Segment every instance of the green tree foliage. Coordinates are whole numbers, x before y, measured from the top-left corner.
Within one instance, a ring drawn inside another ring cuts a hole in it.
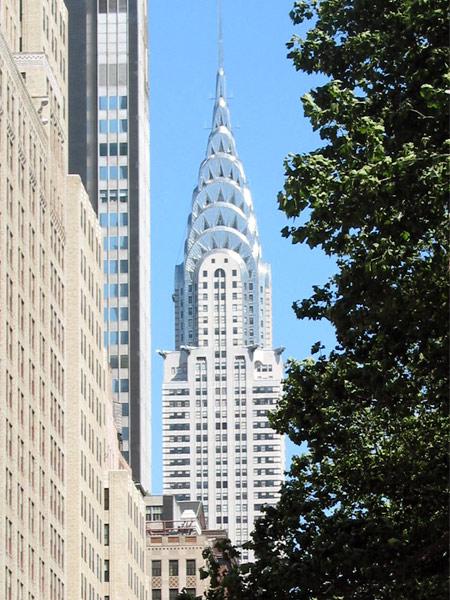
[[[305,112],[324,144],[311,153],[287,157],[285,187],[278,204],[292,222],[282,233],[293,242],[319,248],[337,260],[337,273],[326,284],[315,286],[311,297],[293,304],[298,319],[327,320],[335,327],[338,346],[326,356],[289,363],[284,396],[272,422],[298,444],[307,443],[308,452],[294,460],[278,506],[269,510],[256,525],[252,545],[258,559],[241,578],[241,588],[227,598],[314,600],[426,600],[447,598],[448,548],[447,493],[448,381],[447,237],[448,131],[447,3],[442,0],[302,0],[295,3],[291,16],[296,25],[310,18],[313,25],[303,40],[295,37],[288,43],[289,55],[298,71],[323,74],[327,82],[302,98]],[[322,348],[320,342],[311,349],[314,355]]]
[[[206,564],[206,568],[201,568],[200,573],[201,580],[209,578],[209,586],[204,597],[207,600],[225,600],[233,598],[244,599],[244,584],[242,578],[245,574],[247,569],[239,564],[240,553],[231,543],[229,539],[220,539],[215,542],[213,547],[206,548],[202,554]]]

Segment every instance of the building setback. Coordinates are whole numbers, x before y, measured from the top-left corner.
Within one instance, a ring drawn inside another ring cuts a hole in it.
[[[68,201],[66,205],[66,249],[65,259],[72,267],[66,281],[66,345],[67,353],[66,382],[66,468],[67,472],[65,533],[67,598],[94,599],[147,600],[149,592],[149,581],[146,570],[144,517],[145,511],[143,495],[132,479],[131,470],[119,450],[118,433],[114,423],[107,358],[102,339],[102,233],[92,206],[78,176],[68,176]]]
[[[264,504],[275,504],[282,479],[284,450],[282,438],[269,427],[267,413],[278,400],[283,369],[281,356],[282,348],[272,349],[271,278],[270,266],[263,262],[252,200],[241,161],[237,155],[226,98],[224,70],[220,68],[217,75],[216,98],[206,156],[200,167],[198,184],[194,191],[183,262],[175,269],[175,352],[160,352],[165,357],[163,392],[163,456],[164,494],[175,494],[179,500],[199,500],[204,503],[209,528],[226,528],[232,541],[240,545],[248,539],[254,521]]]
[[[100,0],[96,3],[85,0],[66,0],[69,12],[69,170],[80,175],[99,218],[103,233],[104,318],[105,325],[104,340],[112,372],[111,380],[115,403],[115,418],[122,437],[122,453],[132,468],[134,479],[150,490],[150,454],[150,239],[147,21],[146,0]]]

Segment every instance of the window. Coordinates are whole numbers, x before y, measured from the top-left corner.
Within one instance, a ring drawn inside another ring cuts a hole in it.
[[[104,524],[104,544],[105,546],[109,546],[109,524]]]
[[[104,286],[104,296],[105,298],[112,297],[117,297],[118,295],[118,291],[119,287],[118,284],[110,284],[109,286],[107,285]]]
[[[128,261],[126,260],[120,260],[120,272],[123,273],[128,273]]]
[[[100,133],[107,133],[108,127],[109,123],[109,133],[126,133],[128,129],[127,124],[127,119],[113,119],[108,121],[104,120],[99,120],[100,128]]]
[[[159,506],[147,506],[146,509],[146,521],[161,521],[162,519],[162,512],[163,508],[160,504]],[[189,459],[188,462],[189,464]]]
[[[161,600],[162,596],[161,595],[161,589],[153,589],[152,592],[152,600]]]
[[[170,589],[169,592],[169,600],[176,600],[179,592],[178,593],[178,589]]]
[[[109,564],[109,560],[105,558],[104,563],[104,582],[109,582],[110,578]]]
[[[179,572],[178,560],[169,560],[169,576],[178,576]]]
[[[113,274],[117,274],[118,272],[118,261],[116,260],[110,260],[109,263],[109,273]]]
[[[195,576],[196,574],[196,560],[194,559],[187,559],[186,562],[186,575],[189,576]]]
[[[114,212],[115,213],[109,213],[109,226],[113,227],[117,227],[119,218],[118,213]]]
[[[153,577],[157,577],[161,576],[161,560],[152,560],[152,575]]]

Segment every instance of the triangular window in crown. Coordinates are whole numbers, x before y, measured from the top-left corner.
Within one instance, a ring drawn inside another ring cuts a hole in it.
[[[220,202],[225,202],[225,200],[221,189],[220,189],[218,194],[218,198],[217,201]]]
[[[221,212],[220,211],[216,222],[217,227],[218,226],[224,226],[224,220]]]

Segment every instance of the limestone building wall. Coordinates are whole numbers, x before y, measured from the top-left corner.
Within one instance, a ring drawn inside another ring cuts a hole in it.
[[[151,600],[174,600],[179,592],[185,588],[193,594],[201,596],[208,587],[207,580],[200,580],[199,569],[206,564],[201,554],[205,548],[212,545],[212,541],[205,535],[195,533],[191,535],[153,535],[149,537],[147,549],[151,576]]]
[[[105,483],[105,503],[104,522],[109,534],[105,550],[104,577],[104,595],[113,600],[149,600],[149,583],[145,545],[145,506],[141,490],[134,483],[128,470],[109,471]]]
[[[96,216],[78,176],[68,176],[66,211],[67,232],[66,261],[70,266],[66,286],[67,326],[67,406],[66,410],[67,432],[67,470],[70,475],[67,482],[67,507],[66,542],[68,550],[67,563],[67,597],[84,600],[103,597],[103,561],[104,549],[103,488],[106,442],[106,427],[105,416],[110,398],[106,391],[105,376],[107,364],[102,342],[102,305],[101,282],[102,273],[101,234]]]
[[[148,600],[148,582],[145,576],[145,530],[143,525],[144,505],[141,492],[133,484],[131,471],[120,453],[112,411],[110,380],[102,336],[103,314],[103,262],[100,227],[78,176],[67,176],[67,12],[63,0],[22,0],[20,13],[18,1],[0,1],[0,435],[4,448],[0,454],[0,587],[0,599],[13,600],[115,599],[134,598]],[[125,523],[133,538],[128,562],[120,551],[110,556],[110,541],[118,534],[118,549],[129,540],[121,528],[129,497],[133,502],[132,514]],[[130,585],[129,592],[114,584],[123,580]],[[106,497],[112,501],[113,511],[104,511]]]
[[[0,502],[0,595],[7,600],[15,598],[62,600],[65,596],[65,571],[67,556],[65,536],[66,497],[65,360],[66,354],[64,281],[66,269],[64,258],[65,231],[63,214],[57,201],[65,196],[63,163],[55,159],[50,141],[48,121],[36,109],[33,77],[27,78],[12,50],[19,51],[17,2],[1,2],[0,23],[0,391],[0,439],[5,443],[0,458],[0,485],[3,496]],[[35,80],[44,78],[39,66],[35,68]],[[63,1],[56,4],[64,10]]]

